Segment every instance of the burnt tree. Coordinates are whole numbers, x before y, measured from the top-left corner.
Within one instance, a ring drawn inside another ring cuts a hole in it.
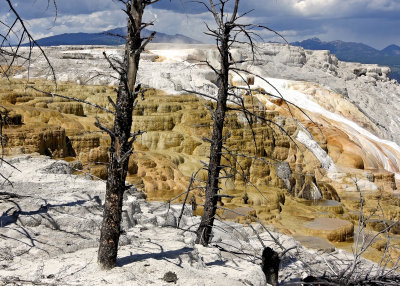
[[[147,44],[151,41],[155,34],[154,32],[147,38],[141,38],[141,31],[152,23],[143,23],[142,19],[145,8],[150,5],[159,1],[157,0],[133,0],[125,1],[119,0],[127,6],[125,12],[128,17],[128,31],[127,35],[124,59],[122,63],[118,66],[111,59],[107,58],[110,64],[120,74],[120,81],[118,89],[116,102],[111,104],[115,107],[115,116],[113,129],[109,130],[98,122],[96,124],[100,129],[108,133],[111,137],[110,156],[107,181],[105,202],[98,255],[98,263],[102,269],[109,269],[114,267],[116,263],[121,221],[123,194],[125,190],[125,181],[127,174],[129,158],[133,151],[133,143],[135,139],[141,132],[131,133],[132,121],[132,113],[140,93],[140,87],[135,87],[137,74],[139,66],[140,56]]]
[[[254,92],[266,94],[261,90],[252,88],[248,83],[246,87],[235,87],[230,84],[230,73],[236,74],[244,80],[243,73],[251,75],[264,81],[270,85],[270,83],[261,77],[245,69],[239,68],[240,64],[246,62],[241,60],[237,61],[232,57],[231,50],[234,45],[246,45],[250,48],[252,56],[251,62],[255,60],[255,38],[263,39],[258,35],[257,31],[262,29],[270,31],[283,38],[280,34],[269,28],[264,26],[252,24],[242,24],[239,20],[248,13],[239,14],[239,10],[240,0],[209,0],[208,3],[201,2],[208,10],[212,14],[216,24],[216,29],[207,26],[208,31],[207,34],[215,38],[220,58],[218,67],[214,67],[207,61],[204,62],[216,73],[217,77],[218,92],[216,97],[200,93],[196,93],[216,102],[215,108],[211,110],[213,123],[212,136],[208,141],[211,143],[207,168],[208,176],[205,188],[205,198],[204,211],[197,233],[196,243],[207,246],[211,239],[211,234],[214,223],[217,207],[217,202],[224,196],[219,194],[220,187],[219,186],[221,179],[233,177],[235,173],[241,173],[232,166],[222,166],[221,159],[223,158],[227,159],[226,154],[238,156],[250,156],[237,153],[236,155],[224,146],[224,126],[226,115],[228,111],[238,111],[244,114],[247,122],[250,126],[253,134],[253,140],[255,144],[254,132],[252,128],[252,123],[258,120],[277,127],[284,133],[288,135],[284,129],[273,121],[261,116],[245,107],[242,94],[251,94]],[[238,108],[233,108],[226,103],[234,104]],[[231,170],[229,175],[227,171],[229,167]],[[281,98],[286,102],[279,93],[279,98]],[[220,174],[224,171],[223,175]]]
[[[141,31],[153,23],[143,23],[142,19],[146,7],[160,0],[117,0],[125,6],[125,12],[127,16],[127,33],[124,57],[122,62],[104,55],[112,68],[118,73],[120,78],[116,102],[109,100],[115,111],[108,110],[103,107],[75,98],[42,91],[39,91],[54,96],[59,96],[74,101],[79,101],[102,109],[115,115],[113,126],[111,129],[104,126],[97,119],[96,126],[103,131],[109,134],[111,139],[110,154],[110,159],[108,167],[108,177],[106,187],[106,194],[98,255],[98,262],[101,268],[110,269],[115,265],[120,234],[120,228],[122,209],[122,203],[129,158],[133,151],[132,147],[135,138],[143,132],[131,133],[132,121],[132,112],[137,102],[137,98],[140,94],[140,87],[135,87],[137,74],[139,66],[140,56],[146,46],[155,37],[155,31],[147,38],[141,38]],[[24,22],[16,10],[11,0],[4,0],[14,18],[10,20],[10,24],[0,21],[0,59],[6,63],[5,67],[0,66],[2,76],[12,76],[12,67],[18,59],[23,58],[29,65],[32,49],[37,46],[46,60],[56,83],[56,78],[54,70],[44,51],[31,35]],[[29,50],[28,54],[19,52],[23,41],[28,41]],[[56,0],[48,0],[48,4],[53,3],[57,14]],[[16,40],[17,44],[13,44]]]
[[[215,37],[220,55],[220,67],[217,73],[219,83],[218,94],[216,100],[216,107],[213,113],[213,130],[211,139],[210,156],[208,167],[208,177],[205,190],[206,195],[206,199],[204,207],[204,212],[197,233],[196,243],[206,246],[209,244],[212,229],[216,212],[218,196],[221,167],[221,154],[223,143],[223,134],[225,115],[227,111],[227,102],[230,88],[229,85],[229,71],[232,63],[230,55],[230,47],[232,43],[231,34],[232,30],[236,27],[235,23],[238,18],[238,12],[239,0],[235,0],[234,9],[232,14],[227,21],[227,13],[225,13],[225,5],[227,1],[219,0],[219,6],[210,0],[208,8],[213,15],[218,28],[214,30],[209,28],[210,33]]]

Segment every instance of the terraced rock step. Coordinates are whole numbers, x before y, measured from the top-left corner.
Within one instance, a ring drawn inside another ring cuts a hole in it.
[[[350,240],[354,237],[354,227],[352,223],[348,221],[340,219],[332,218],[328,218],[320,217],[313,220],[304,224],[308,232],[312,235],[316,235],[326,237],[329,241],[340,242]]]
[[[298,108],[288,106],[283,99],[259,94],[243,95],[245,106],[269,120],[271,124],[255,119],[252,131],[243,116],[235,112],[230,113],[226,119],[226,145],[233,153],[242,152],[247,156],[226,155],[222,164],[230,164],[242,173],[221,181],[221,193],[227,195],[220,203],[221,207],[234,210],[250,208],[231,219],[243,223],[259,221],[273,224],[284,233],[306,235],[312,231],[303,224],[318,218],[340,219],[356,225],[360,206],[360,198],[357,188],[363,191],[365,216],[374,211],[379,201],[385,212],[379,216],[384,221],[394,221],[400,217],[399,206],[393,196],[396,183],[394,172],[397,167],[397,151],[372,134],[383,135],[381,128],[349,101],[342,86],[347,86],[351,94],[362,76],[353,74],[350,66],[343,66],[326,53],[303,53],[301,49],[294,49],[289,55],[279,47],[264,46],[264,58],[254,66],[262,73],[267,69],[280,74],[272,66],[277,63],[284,64],[282,76],[308,80],[313,79],[319,83],[283,80],[275,78],[268,79],[290,100],[297,100],[312,118],[312,123]],[[142,86],[159,86],[175,95],[155,89],[147,90],[144,101],[139,101],[134,113],[134,130],[148,130],[135,144],[135,153],[129,163],[128,181],[147,193],[148,200],[168,200],[186,191],[190,175],[203,166],[201,161],[206,162],[210,145],[203,139],[210,136],[211,129],[210,102],[197,96],[181,93],[184,86],[212,94],[215,90],[215,75],[206,70],[195,67],[189,74],[186,63],[173,57],[195,62],[207,55],[216,60],[215,50],[181,50],[174,55],[169,49],[149,50],[143,65]],[[0,86],[0,101],[10,112],[10,125],[3,130],[9,140],[4,149],[6,154],[29,153],[35,152],[58,158],[64,158],[82,174],[90,173],[100,179],[107,179],[107,169],[109,138],[94,127],[95,116],[107,127],[112,125],[112,116],[94,107],[68,102],[64,99],[50,97],[28,89],[17,79]],[[58,93],[74,96],[113,109],[107,97],[115,98],[112,87],[84,85],[81,77],[78,83],[60,82]],[[105,67],[97,63],[100,57],[86,55],[93,53],[101,56],[100,50],[83,51],[79,49],[75,53],[82,53],[82,62],[90,62],[90,66]],[[191,193],[189,199],[197,204],[196,214],[202,214],[203,195],[199,190]],[[58,61],[65,74],[77,66],[71,56]],[[383,75],[375,81],[376,88],[388,87],[388,93],[397,90]],[[32,79],[30,83],[39,89],[53,91],[51,82]],[[245,82],[266,90],[271,86],[262,85],[255,77],[246,77]],[[246,58],[246,52],[237,49],[232,56]],[[316,204],[308,205],[298,198],[318,200]],[[200,180],[206,180],[208,174],[203,170],[197,175]],[[318,63],[320,59],[330,62],[328,70]],[[377,224],[367,224],[368,229],[373,231],[381,227]],[[281,133],[275,123],[283,127],[291,138]],[[378,258],[383,248],[375,248],[373,256]],[[238,85],[245,83],[232,76],[232,83]],[[315,231],[316,235],[327,237],[326,233]],[[346,120],[358,123],[356,128]],[[61,50],[53,50],[55,58]],[[365,83],[367,87],[374,90],[371,83]],[[340,235],[333,240],[344,240]],[[301,125],[307,127],[309,134]]]

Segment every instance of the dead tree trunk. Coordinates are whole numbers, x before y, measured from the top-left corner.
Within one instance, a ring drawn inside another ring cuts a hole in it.
[[[252,90],[249,84],[245,88],[235,87],[230,85],[229,76],[230,73],[236,74],[244,80],[245,79],[240,73],[255,75],[245,69],[236,67],[244,62],[240,60],[236,61],[232,58],[231,51],[232,46],[236,44],[247,44],[251,50],[254,61],[255,55],[255,51],[254,38],[260,38],[256,30],[264,29],[271,31],[280,36],[280,35],[267,27],[253,24],[240,24],[238,20],[248,13],[238,14],[240,0],[209,0],[209,4],[202,2],[207,8],[209,12],[213,15],[217,28],[213,29],[208,26],[208,34],[213,36],[216,40],[220,58],[218,69],[206,61],[206,64],[217,74],[218,90],[217,97],[198,93],[216,101],[216,108],[212,112],[213,126],[208,167],[207,165],[208,176],[205,188],[205,193],[206,197],[204,207],[204,212],[197,233],[196,243],[206,246],[210,243],[212,230],[215,218],[217,207],[217,203],[221,196],[219,193],[219,183],[222,178],[233,177],[235,173],[238,173],[234,166],[222,166],[221,161],[222,156],[227,160],[227,153],[231,153],[224,145],[224,123],[227,111],[239,111],[243,113],[251,129],[253,119],[277,125],[266,118],[262,117],[247,109],[244,101],[242,97],[242,93],[252,94],[253,91],[260,92],[259,90]],[[223,177],[220,173],[229,169],[231,169],[231,173]],[[227,107],[228,100],[240,108]],[[233,7],[229,14],[226,7]],[[284,129],[280,127],[285,133]]]
[[[110,59],[108,59],[113,68],[119,72],[120,76],[120,81],[117,94],[117,99],[114,105],[115,109],[115,117],[113,130],[109,130],[97,122],[98,127],[109,134],[111,138],[110,155],[105,202],[98,255],[98,262],[101,268],[106,269],[110,269],[114,267],[116,263],[122,213],[122,208],[123,194],[125,190],[125,181],[127,174],[129,158],[133,151],[132,146],[136,136],[141,132],[131,134],[132,120],[132,113],[137,101],[139,90],[135,90],[136,78],[138,70],[141,53],[154,36],[154,32],[150,37],[145,39],[141,38],[141,30],[149,25],[141,22],[145,7],[158,1],[142,0],[132,0],[126,2],[126,12],[128,16],[128,32],[124,60],[121,67],[115,67]]]
[[[223,133],[225,116],[227,109],[227,103],[229,91],[230,50],[230,40],[233,24],[236,19],[237,9],[240,1],[236,0],[235,7],[235,11],[230,21],[225,21],[224,8],[224,2],[220,1],[222,6],[219,13],[216,12],[215,4],[210,0],[210,7],[218,26],[218,30],[213,32],[217,40],[220,56],[220,69],[218,75],[220,85],[218,90],[217,105],[213,115],[213,131],[211,140],[210,157],[208,168],[208,177],[205,191],[206,195],[206,199],[204,207],[204,211],[200,225],[197,231],[197,236],[196,243],[206,246],[209,244],[217,206],[220,176],[221,168],[221,154],[223,143]]]
[[[145,47],[154,37],[154,32],[147,38],[141,38],[141,31],[154,23],[142,23],[142,17],[146,7],[160,0],[118,0],[127,6],[125,12],[128,17],[128,32],[124,58],[122,63],[117,60],[110,59],[105,55],[112,68],[119,74],[120,78],[116,103],[109,99],[115,110],[114,124],[112,129],[107,128],[97,121],[96,126],[111,136],[110,156],[106,189],[105,202],[98,255],[98,262],[101,268],[108,269],[113,268],[116,262],[118,245],[120,234],[120,226],[122,214],[122,202],[129,159],[133,151],[132,145],[136,137],[143,132],[136,132],[131,135],[132,119],[132,112],[136,104],[136,100],[140,91],[138,86],[135,90],[137,72],[139,67],[140,56]],[[19,54],[19,49],[23,41],[28,40],[30,51],[36,45],[46,60],[56,81],[54,70],[45,53],[31,35],[22,19],[14,8],[11,0],[5,0],[15,18],[10,25],[0,20],[0,26],[3,30],[0,35],[3,39],[0,44],[0,59],[11,58],[7,62],[7,69],[0,68],[2,75],[8,76],[16,59],[20,57],[30,60]],[[15,35],[18,40],[17,46],[12,48],[9,35]],[[56,0],[52,0],[54,6],[57,12]]]
[[[280,258],[277,252],[276,252],[272,249],[270,247],[266,247],[263,251],[262,256],[262,270],[266,278],[267,283],[273,286],[277,286],[279,285],[278,280],[278,275],[280,263]]]

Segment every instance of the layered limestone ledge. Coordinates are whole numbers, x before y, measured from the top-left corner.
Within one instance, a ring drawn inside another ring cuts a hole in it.
[[[393,176],[380,170],[365,170],[347,169],[345,173],[337,173],[335,180],[329,178],[320,161],[316,156],[297,141],[293,141],[273,126],[261,121],[253,121],[253,132],[244,117],[238,114],[232,113],[226,118],[226,146],[235,153],[240,151],[251,156],[237,156],[227,155],[222,164],[233,163],[245,177],[235,173],[233,178],[223,180],[221,193],[229,196],[221,200],[220,205],[225,208],[240,210],[240,215],[229,219],[244,223],[253,222],[257,220],[273,224],[286,233],[306,235],[310,232],[304,227],[297,227],[305,222],[320,217],[328,217],[347,220],[352,223],[357,219],[349,213],[359,211],[360,205],[352,178],[356,176],[360,178],[360,187],[376,186],[373,192],[366,199],[366,208],[371,211],[378,200],[376,195],[380,189],[387,190],[384,196],[389,195],[393,187]],[[211,136],[211,117],[207,108],[213,104],[193,95],[172,96],[156,90],[146,91],[144,102],[140,100],[134,114],[135,124],[132,131],[149,130],[135,142],[135,152],[130,161],[127,180],[146,192],[149,200],[161,200],[166,201],[186,191],[190,175],[202,166],[201,160],[206,163],[210,145],[202,138]],[[81,173],[90,172],[97,177],[107,179],[108,147],[110,143],[108,136],[99,132],[93,125],[96,115],[105,126],[111,126],[112,117],[103,112],[84,107],[84,117],[69,113],[62,109],[48,109],[53,103],[66,105],[64,101],[55,100],[35,94],[18,92],[18,99],[11,102],[6,95],[0,96],[12,115],[14,127],[6,130],[26,130],[9,143],[23,153],[32,151],[57,157],[67,157],[73,166],[83,166]],[[286,105],[277,99],[273,105],[266,105],[255,98],[245,96],[246,107],[250,107],[254,112],[282,126],[293,139],[298,133],[297,113],[293,112],[295,119],[287,112],[282,111]],[[112,90],[105,87],[77,86],[71,84],[59,86],[67,93],[73,94],[81,89],[81,99],[91,98],[103,103],[107,102],[107,96],[114,96]],[[64,133],[51,149],[51,154],[39,147],[48,136],[30,135],[36,133],[28,130],[39,130],[42,126],[54,131],[64,129]],[[310,130],[320,148],[329,154],[330,145],[316,125],[309,124]],[[383,200],[382,204],[394,220],[399,217],[399,209],[389,200]],[[190,194],[189,201],[195,200],[198,207],[195,214],[201,214],[203,199],[201,192],[197,191]],[[307,204],[309,199],[322,198],[321,204]],[[200,171],[198,178],[204,181],[207,177],[207,171]],[[29,140],[39,142],[35,148],[31,148]],[[320,205],[328,200],[334,200],[338,203]],[[337,235],[333,240],[339,240],[344,236]],[[346,196],[350,191],[354,192],[352,196]],[[3,95],[11,92],[3,90]],[[178,201],[183,202],[184,195]],[[13,153],[13,148],[7,151]]]
[[[316,218],[309,222],[305,223],[305,228],[306,226],[307,231],[310,235],[314,235],[326,237],[329,241],[340,242],[346,241],[352,239],[354,235],[354,228],[353,223],[345,220],[333,218]]]

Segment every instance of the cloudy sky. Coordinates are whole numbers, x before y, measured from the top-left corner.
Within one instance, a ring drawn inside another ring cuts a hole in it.
[[[253,23],[266,25],[284,35],[289,42],[315,37],[328,41],[333,40],[340,40],[365,43],[379,49],[383,48],[390,44],[400,45],[400,0],[241,0],[241,13],[254,9],[244,20]],[[81,32],[98,32],[126,25],[126,19],[117,0],[57,0],[58,14],[56,19],[53,5],[47,5],[49,0],[11,0],[14,4],[16,9],[27,22],[33,34],[36,38],[64,33]],[[155,20],[154,30],[170,34],[180,33],[204,42],[212,41],[204,34],[205,27],[204,22],[211,23],[212,19],[202,6],[187,0],[161,0],[156,4],[149,8],[146,15],[146,20]],[[0,21],[10,23],[11,17],[5,0],[0,0]],[[266,41],[279,39],[268,33],[262,33]]]

